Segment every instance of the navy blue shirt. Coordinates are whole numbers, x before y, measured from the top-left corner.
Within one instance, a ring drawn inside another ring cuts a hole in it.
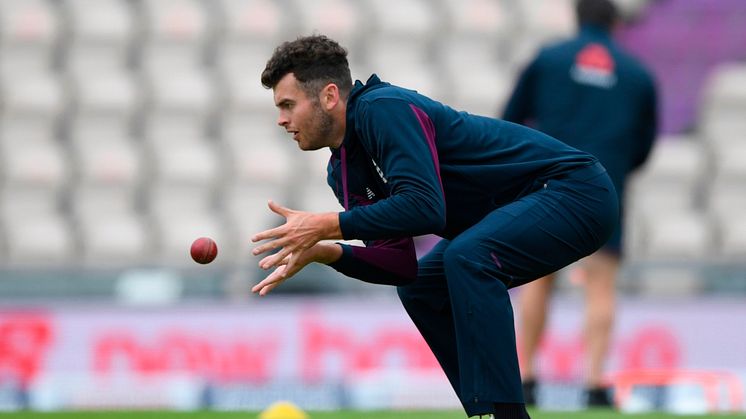
[[[345,139],[339,149],[333,149],[328,168],[328,181],[345,210],[338,218],[344,239],[359,239],[366,242],[366,248],[344,245],[343,257],[331,266],[343,273],[366,281],[399,285],[415,279],[417,265],[411,237],[426,234],[435,234],[445,238],[452,238],[477,223],[492,211],[537,189],[546,180],[597,163],[595,158],[534,129],[497,119],[460,112],[411,90],[400,88],[381,81],[374,74],[364,85],[358,80],[348,98]]]
[[[531,126],[574,147],[588,152],[597,157],[607,170],[621,199],[626,176],[645,161],[655,138],[657,126],[656,91],[654,79],[640,63],[614,43],[607,31],[591,26],[584,26],[575,38],[543,48],[524,70],[503,114],[503,119]]]

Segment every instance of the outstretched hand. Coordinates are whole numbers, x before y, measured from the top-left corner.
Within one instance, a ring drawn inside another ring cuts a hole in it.
[[[286,264],[282,264],[273,271],[260,282],[252,287],[251,291],[254,293],[258,293],[260,296],[264,296],[275,288],[287,279],[293,275],[286,275]],[[286,263],[287,259],[282,262]]]
[[[279,268],[272,274],[280,278],[286,278],[296,273],[312,260],[307,260],[304,265],[298,262],[305,252],[320,241],[326,239],[342,239],[337,213],[315,213],[293,210],[282,206],[270,200],[268,204],[270,210],[285,218],[286,222],[281,226],[258,233],[252,237],[252,242],[258,242],[264,240],[269,240],[253,249],[253,255],[259,255],[277,249],[281,249],[276,253],[268,256],[259,261],[259,266],[263,269]]]
[[[288,258],[286,265],[293,262],[292,258],[289,258],[294,251],[296,256],[320,240],[320,235],[309,222],[313,214],[292,210],[282,206],[270,200],[268,204],[270,210],[286,219],[286,224],[257,234],[252,237],[253,242],[269,239],[269,241],[255,248],[252,254],[257,255],[280,248],[278,252],[263,259],[260,263],[261,269],[268,269],[282,265],[284,260]]]

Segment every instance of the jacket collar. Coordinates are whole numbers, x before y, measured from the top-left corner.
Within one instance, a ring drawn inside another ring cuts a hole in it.
[[[580,35],[586,36],[597,39],[607,40],[611,40],[611,33],[606,29],[600,26],[596,25],[585,24],[580,27]]]
[[[355,122],[357,115],[356,109],[358,104],[358,99],[366,92],[382,87],[389,86],[389,83],[381,81],[379,77],[375,74],[372,74],[364,84],[360,80],[356,80],[349,95],[346,107],[346,124],[345,135],[342,146],[349,143],[350,137],[354,136],[355,128]]]
[[[372,74],[364,84],[359,80],[355,82],[349,96],[347,105],[348,117],[349,117],[351,109],[352,111],[356,105],[357,99],[364,93],[368,91],[376,88],[385,86],[390,84],[380,80],[380,79],[376,74]]]

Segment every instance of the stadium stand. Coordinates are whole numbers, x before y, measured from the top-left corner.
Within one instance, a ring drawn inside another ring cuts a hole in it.
[[[396,8],[390,7],[390,3],[371,0],[363,2],[370,15],[371,27],[365,41],[366,59],[364,65],[365,73],[376,72],[383,78],[394,84],[405,86],[435,97],[441,97],[444,93],[441,85],[438,81],[441,75],[437,68],[431,64],[434,54],[436,31],[442,24],[435,8],[429,6],[425,0],[408,0],[398,3]]]
[[[162,71],[166,73],[170,70],[198,65],[204,62],[207,47],[213,38],[214,20],[212,16],[204,3],[197,0],[164,0],[160,1],[147,1],[139,2],[141,15],[146,23],[141,29],[145,34],[140,47],[140,57],[143,68],[157,72]]]
[[[277,126],[270,92],[261,87],[258,76],[276,43],[310,32],[327,33],[349,47],[354,78],[366,78],[370,72],[473,113],[496,115],[518,70],[541,41],[563,37],[573,31],[571,0],[532,2],[512,0],[398,0],[395,9],[387,1],[326,0],[314,3],[301,0],[4,0],[0,2],[0,251],[0,269],[41,264],[63,268],[130,267],[162,264],[187,269],[192,266],[185,249],[197,235],[212,235],[221,244],[219,262],[229,267],[247,262],[250,234],[278,221],[266,208],[267,199],[306,209],[340,209],[325,185],[325,154],[305,159]],[[680,1],[619,0],[632,23],[619,34],[657,72],[662,85],[663,136],[658,140],[652,160],[632,184],[627,208],[630,263],[639,267],[673,260],[701,263],[739,263],[746,254],[744,182],[746,89],[746,51],[726,41],[696,66],[685,60],[678,23],[702,12],[699,6]],[[742,3],[722,2],[708,10],[711,15],[746,14]],[[707,23],[701,27],[727,41],[742,28]],[[688,48],[702,46],[694,39]]]
[[[688,137],[661,137],[655,146],[649,161],[640,173],[636,173],[632,180],[625,210],[633,223],[637,223],[637,240],[630,240],[627,244],[628,253],[632,256],[651,258],[667,256],[694,256],[702,247],[709,244],[700,232],[701,228],[697,227],[703,220],[693,214],[699,212],[697,204],[707,166],[706,155],[703,145],[695,139]],[[685,237],[672,236],[669,231],[677,225],[669,226],[669,220],[672,214],[678,214],[695,230],[689,230],[689,236],[683,228],[680,232]]]
[[[708,187],[707,209],[711,218],[715,224],[715,233],[719,239],[718,243],[719,255],[726,260],[737,260],[746,254],[746,236],[744,232],[746,225],[742,216],[746,210],[746,190],[743,185],[746,180],[746,168],[743,163],[746,156],[746,123],[742,116],[746,110],[746,63],[729,63],[717,68],[708,78],[703,89],[703,99],[701,125],[702,137],[711,145],[713,176]]]
[[[117,190],[112,187],[79,187],[71,197],[76,203],[72,213],[79,232],[82,246],[82,253],[85,264],[89,266],[114,266],[125,267],[146,260],[151,245],[150,234],[144,219],[133,207],[135,200],[127,190]]]
[[[0,48],[3,58],[0,62],[0,69],[3,74],[27,74],[35,72],[43,72],[51,67],[56,54],[60,49],[60,35],[61,31],[60,18],[57,12],[49,2],[42,0],[10,0],[0,2]]]
[[[744,143],[743,134],[746,130],[746,120],[742,117],[746,111],[746,63],[730,63],[719,67],[712,73],[704,87],[701,126],[703,136],[713,143],[714,147],[727,149],[734,142]]]
[[[71,0],[63,2],[60,14],[66,22],[66,45],[65,50],[67,70],[73,73],[91,76],[101,72],[121,69],[129,65],[131,49],[136,38],[134,16],[134,12],[124,0]]]
[[[363,6],[360,2],[345,0],[324,0],[311,3],[303,0],[292,0],[291,8],[298,11],[301,24],[298,29],[302,33],[323,33],[343,44],[351,47],[352,59],[355,59],[354,50],[366,32],[366,20],[361,10]]]

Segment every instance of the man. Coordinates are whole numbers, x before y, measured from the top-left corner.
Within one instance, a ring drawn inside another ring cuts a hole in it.
[[[544,48],[523,72],[504,112],[503,119],[519,123],[526,123],[572,146],[595,155],[608,171],[621,201],[627,175],[646,160],[656,133],[656,93],[653,79],[643,67],[612,41],[610,33],[618,18],[617,10],[611,0],[580,0],[575,4],[580,33],[575,38]],[[588,359],[587,373],[585,378],[587,403],[592,406],[610,406],[611,402],[604,384],[603,370],[609,343],[615,308],[615,279],[620,263],[622,225],[618,224],[612,236],[602,249],[584,260],[586,306],[585,347]],[[536,387],[535,359],[546,320],[548,301],[556,275],[551,274],[521,289],[520,301],[521,323],[519,337],[525,397],[528,404],[534,404]]]
[[[273,89],[275,104],[279,110],[278,124],[290,133],[303,151],[329,147],[328,182],[345,210],[338,213],[310,213],[288,209],[270,201],[270,209],[286,218],[286,224],[254,235],[252,242],[267,240],[252,251],[257,255],[277,249],[258,263],[264,269],[276,269],[251,290],[263,296],[311,262],[325,263],[349,276],[370,282],[397,286],[402,303],[437,358],[469,416],[494,414],[497,418],[529,418],[523,399],[515,342],[514,321],[508,290],[554,271],[596,250],[606,241],[618,216],[616,195],[603,167],[591,155],[574,149],[535,130],[505,121],[458,112],[411,90],[395,87],[372,75],[366,83],[352,84],[345,49],[324,36],[311,36],[284,43],[275,50],[262,75],[263,86]],[[412,237],[432,233],[444,238],[426,255],[417,262]],[[357,239],[365,241],[366,247],[321,241],[329,239]]]

